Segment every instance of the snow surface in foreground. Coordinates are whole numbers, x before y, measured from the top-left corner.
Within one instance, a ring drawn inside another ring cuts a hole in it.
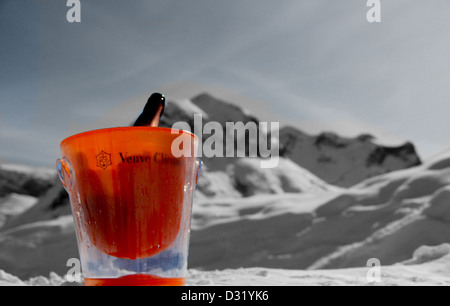
[[[408,265],[400,265],[381,267],[381,283],[374,284],[368,282],[367,277],[370,268],[360,268],[350,269],[309,271],[255,268],[206,272],[195,270],[190,270],[187,280],[187,286],[366,286],[370,285],[391,286],[450,286],[450,256],[446,256],[438,260],[420,265],[406,266]],[[27,281],[22,281],[18,278],[1,271],[0,272],[0,286],[58,286],[64,283],[64,279],[52,272],[49,278],[41,277],[34,278]]]

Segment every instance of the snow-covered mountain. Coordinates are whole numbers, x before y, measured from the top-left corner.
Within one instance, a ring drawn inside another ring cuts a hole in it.
[[[367,178],[386,173],[416,166],[421,163],[413,144],[409,143],[396,147],[388,147],[377,144],[372,136],[368,135],[362,135],[353,139],[341,137],[333,133],[327,132],[321,134],[317,136],[311,136],[291,127],[285,127],[280,130],[280,143],[281,155],[290,159],[306,169],[314,173],[319,177],[331,184],[344,187],[349,187],[358,183]]]
[[[283,148],[278,168],[261,170],[257,159],[250,158],[209,160],[202,174],[195,196],[191,237],[190,268],[206,270],[260,267],[279,269],[328,269],[366,266],[368,258],[379,258],[383,264],[388,265],[411,260],[416,249],[426,245],[434,246],[450,242],[450,188],[450,151],[411,168],[406,168],[418,163],[412,146],[405,145],[406,149],[387,150],[369,159],[379,165],[367,167],[367,158],[380,148],[367,135],[356,139],[346,139],[328,134],[328,137],[305,137],[288,141],[283,137],[279,138]],[[45,178],[16,167],[0,173],[1,204],[10,213],[0,228],[0,269],[24,279],[47,274],[52,271],[62,275],[67,272],[66,259],[79,256],[67,194],[57,181],[54,172]],[[193,99],[168,103],[164,123],[170,126],[172,122],[189,118],[195,113],[204,113],[204,119],[223,121],[233,119],[227,115],[228,102],[218,101],[216,109],[210,105],[214,99],[206,94]],[[294,152],[308,152],[314,161],[330,160],[319,156],[325,152],[335,161],[335,172],[317,162],[309,169],[294,162]],[[356,167],[359,176],[351,176],[357,184],[349,188],[335,186],[326,182],[337,172],[346,168],[349,173]],[[33,196],[30,190],[24,187],[29,180],[38,177],[43,180],[29,185],[43,184],[42,194]],[[256,119],[236,107],[231,107],[230,114],[243,121]],[[279,135],[286,136],[285,132],[301,133],[292,129],[284,129]],[[403,164],[406,169],[390,172]],[[383,174],[366,179],[379,171]],[[16,211],[10,207],[20,207]]]
[[[396,147],[389,147],[378,144],[372,135],[361,135],[353,139],[347,138],[328,132],[315,136],[308,135],[293,127],[282,127],[279,131],[279,141],[280,155],[291,160],[301,167],[308,170],[329,184],[344,187],[350,187],[370,177],[419,165],[421,161],[413,144],[409,143]],[[251,115],[249,111],[205,93],[188,100],[176,101],[171,101],[162,122],[162,126],[171,127],[176,122],[188,122],[194,132],[194,114],[201,114],[203,118],[203,126],[210,121],[219,122],[224,128],[224,135],[226,135],[226,122],[241,122],[245,124],[251,122],[259,123],[259,119]],[[208,168],[213,171],[224,170],[236,161],[236,158],[203,158]],[[248,148],[250,142],[254,142],[258,140],[246,138]],[[212,135],[202,134],[204,140]]]
[[[39,168],[13,164],[0,164],[0,197],[13,193],[38,197],[45,193],[54,183],[54,179],[56,174],[56,170],[45,168]]]
[[[19,215],[31,208],[37,203],[38,197],[46,193],[47,190],[56,183],[55,177],[56,171],[51,169],[43,168],[36,168],[12,164],[4,164],[0,166],[0,228],[10,219]]]
[[[377,258],[384,264],[389,265],[408,260],[419,247],[426,245],[437,245],[450,242],[450,151],[427,161],[419,166],[370,178],[351,188],[311,193],[255,196],[241,200],[220,198],[212,200],[200,200],[196,204],[191,245],[191,265],[205,270],[244,267],[262,267],[296,269],[323,269],[357,267],[365,266],[369,258]]]
[[[415,250],[425,245],[434,246],[450,242],[450,227],[449,223],[450,207],[450,151],[413,168],[394,172],[371,178],[349,189],[337,188],[324,183],[318,186],[314,180],[298,185],[309,188],[281,192],[278,182],[266,185],[268,189],[256,188],[265,184],[250,184],[254,187],[252,196],[243,197],[239,191],[233,189],[231,180],[218,189],[221,181],[226,182],[230,177],[213,176],[208,189],[218,193],[206,195],[200,191],[196,194],[191,238],[190,267],[204,270],[227,269],[246,267],[261,267],[281,269],[323,269],[357,267],[365,266],[369,258],[378,258],[384,266],[410,260],[414,255]],[[70,209],[62,188],[58,184],[50,189],[33,207],[10,220],[0,231],[0,268],[22,279],[47,274],[53,270],[62,276],[67,269],[65,265],[68,258],[77,257],[77,248]],[[286,161],[284,167],[293,166],[292,162]],[[255,166],[253,171],[263,171]],[[263,174],[254,175],[259,179]]]

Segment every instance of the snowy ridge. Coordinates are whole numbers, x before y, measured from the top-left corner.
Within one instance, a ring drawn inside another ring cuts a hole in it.
[[[327,190],[320,193],[288,194],[258,197],[254,196],[244,200],[228,199],[218,199],[198,202],[194,210],[197,227],[193,231],[191,242],[191,262],[193,266],[208,270],[216,269],[260,266],[293,269],[329,269],[365,266],[369,258],[379,258],[383,264],[390,265],[408,260],[413,255],[414,251],[424,245],[437,245],[449,242],[450,232],[449,218],[450,208],[450,154],[444,154],[415,168],[394,172],[371,178],[349,189]],[[252,245],[245,242],[253,241]],[[205,251],[207,245],[209,252]]]
[[[291,160],[301,167],[308,170],[329,184],[345,187],[350,187],[370,177],[419,165],[421,161],[413,144],[409,143],[396,147],[392,147],[380,145],[378,140],[370,135],[361,135],[353,139],[342,137],[333,133],[325,132],[316,136],[309,135],[295,128],[287,126],[280,129],[279,144],[281,156]],[[176,122],[187,122],[194,132],[194,115],[200,113],[203,117],[203,125],[211,121],[218,122],[224,127],[227,122],[259,123],[258,118],[252,116],[250,112],[228,102],[212,96],[205,92],[189,100],[169,101],[166,113],[162,120],[162,126],[171,127]],[[210,171],[225,171],[228,166],[236,162],[237,158],[203,158]],[[204,140],[211,135],[203,135]],[[248,143],[255,141],[247,138]]]
[[[396,147],[390,147],[378,145],[371,135],[362,135],[353,139],[341,137],[333,133],[323,133],[317,136],[311,136],[291,127],[285,127],[280,130],[280,141],[281,155],[292,160],[304,168],[314,173],[319,177],[331,184],[346,187],[352,186],[370,177],[419,165],[421,161],[417,154],[413,145],[409,143]]]
[[[243,284],[304,284],[308,282],[320,284],[345,284],[364,283],[365,269],[337,270],[342,268],[365,267],[369,258],[377,258],[386,266],[407,262],[409,266],[387,267],[388,283],[397,284],[403,280],[406,284],[425,283],[419,278],[428,272],[432,277],[431,283],[448,285],[448,278],[438,270],[449,271],[445,244],[450,242],[450,150],[420,163],[411,145],[391,149],[374,144],[368,135],[354,139],[346,139],[330,134],[313,137],[291,129],[286,129],[295,139],[279,138],[284,145],[279,167],[274,169],[261,169],[257,159],[245,158],[207,160],[195,197],[193,211],[190,254],[191,284],[228,284],[232,279]],[[47,180],[37,171],[15,166],[0,169],[0,213],[2,204],[8,218],[0,229],[0,269],[24,280],[54,272],[61,276],[67,272],[66,259],[79,256],[67,194],[54,175]],[[256,120],[246,112],[208,95],[203,95],[194,99],[168,103],[165,125],[181,118],[188,120],[194,113],[203,112],[209,120],[228,120],[229,116],[247,120]],[[330,181],[342,176],[342,172],[353,173],[340,182],[345,188],[332,185]],[[422,246],[440,247],[429,260]],[[320,269],[320,271],[299,271],[308,269]],[[418,282],[413,279],[415,272],[419,277]],[[4,273],[0,278],[12,279]],[[355,275],[361,275],[359,281],[355,280]],[[308,163],[301,167],[304,158]]]
[[[302,271],[298,270],[288,270],[261,268],[234,269],[227,269],[220,271],[209,271],[189,270],[186,282],[186,286],[370,286],[374,285],[381,286],[450,286],[450,258],[448,254],[440,256],[435,256],[433,260],[425,260],[420,263],[381,267],[382,276],[379,283],[370,283],[367,278],[368,268],[359,268],[335,270]],[[0,286],[50,286],[73,285],[77,284],[66,282],[64,278],[52,272],[48,278],[42,276],[23,281],[18,278],[0,270]],[[438,249],[429,247],[428,251]]]
[[[56,169],[54,169],[43,167],[35,167],[23,165],[15,164],[0,164],[0,170],[4,170],[4,171],[20,173],[26,174],[30,176],[47,180],[52,180],[56,175]]]
[[[32,207],[37,203],[38,199],[34,197],[25,195],[21,195],[12,193],[0,199],[0,228],[5,224],[6,220],[19,215]]]

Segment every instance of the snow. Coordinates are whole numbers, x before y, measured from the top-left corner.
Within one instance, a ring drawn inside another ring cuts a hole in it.
[[[450,255],[450,244],[446,243],[441,245],[432,247],[433,246],[423,246],[415,251],[412,259],[404,262],[403,264],[408,265],[414,265],[421,264],[433,261],[444,257]]]
[[[199,114],[202,115],[203,119],[205,120],[209,119],[208,114],[205,112],[199,107],[192,102],[192,100],[188,99],[179,99],[181,100],[169,101],[167,103],[166,109],[167,108],[171,107],[169,106],[174,106],[178,108],[177,112],[178,111],[180,111],[185,115],[193,118],[195,114]]]
[[[450,271],[450,257],[423,265],[409,266],[400,265],[394,266],[381,267],[381,283],[372,283],[368,281],[367,276],[369,272],[369,268],[360,268],[333,270],[322,270],[314,271],[255,268],[217,271],[203,272],[194,270],[190,272],[187,281],[187,286],[370,286],[374,285],[383,286],[450,286],[450,280],[449,273]]]
[[[21,195],[12,193],[7,196],[3,198],[0,198],[0,215],[16,216],[22,213],[28,209],[32,207],[37,203],[38,199],[35,197],[25,195]]]
[[[433,195],[430,200],[430,205],[424,212],[424,214],[432,218],[438,219],[444,222],[450,222],[450,212],[449,208],[450,202],[450,186],[446,186],[436,191]]]
[[[25,195],[21,195],[13,193],[6,196],[7,197],[0,198],[0,228],[2,227],[5,221],[9,218],[19,215],[35,205],[37,203],[38,199],[34,197]]]
[[[444,167],[450,158],[450,154],[442,154],[419,166],[370,178],[351,188],[345,189],[328,189],[290,193],[277,183],[277,173],[269,173],[270,180],[264,181],[265,175],[257,172],[262,170],[252,166],[251,161],[244,160],[243,170],[239,173],[240,179],[252,188],[251,196],[244,198],[199,199],[194,205],[193,232],[191,242],[191,262],[193,266],[207,270],[260,266],[293,269],[331,269],[364,266],[369,258],[378,258],[385,266],[405,261],[412,257],[414,251],[424,245],[438,245],[450,242],[450,225],[447,220],[450,212],[450,169]],[[296,173],[282,169],[280,173]],[[301,186],[301,180],[292,180]]]
[[[205,172],[203,187],[199,188],[193,208],[190,260],[191,269],[209,271],[261,267],[278,271],[284,269],[296,271],[312,269],[345,269],[365,266],[368,258],[377,258],[386,266],[411,260],[416,250],[423,246],[437,246],[449,242],[450,226],[447,220],[449,210],[449,169],[443,166],[450,157],[444,154],[414,168],[393,172],[368,179],[351,188],[337,188],[325,183],[312,174],[288,160],[281,160],[280,169],[260,169],[255,161],[244,159],[233,167],[245,169],[239,175],[223,172]],[[0,260],[1,268],[25,280],[36,275],[47,275],[51,271],[61,274],[67,269],[65,265],[67,258],[78,257],[72,219],[69,214],[56,218],[49,215],[46,219],[26,221],[0,233]],[[235,188],[235,179],[242,179],[240,184],[253,188],[252,195],[245,196]],[[41,214],[53,214],[42,201]],[[43,200],[48,197],[48,205],[54,202],[50,192]],[[403,272],[412,274],[412,268],[402,268]],[[60,191],[55,189],[53,197],[59,197]],[[262,277],[260,281],[264,283],[267,279]]]
[[[229,167],[232,177],[237,185],[237,189],[241,191],[245,196],[251,196],[259,194],[306,193],[318,193],[329,190],[337,191],[340,189],[326,183],[310,172],[300,167],[296,164],[288,159],[280,158],[279,164],[276,168],[264,169],[260,168],[260,161],[255,158],[243,158],[238,160],[235,164]]]
[[[343,189],[328,184],[307,170],[303,169],[293,162],[284,158],[279,158],[279,164],[276,168],[264,169],[260,168],[260,159],[256,158],[240,158],[233,164],[229,165],[225,171],[209,171],[206,165],[202,171],[199,181],[198,189],[202,194],[208,198],[237,198],[248,197],[265,194],[304,193],[318,194],[327,191],[333,191],[338,192]]]
[[[56,175],[56,167],[55,169],[43,167],[36,167],[24,165],[16,164],[0,164],[0,169],[6,171],[27,174],[32,177],[38,178],[46,180],[52,180]]]
[[[449,169],[445,167],[450,156],[446,153],[414,168],[393,172],[368,179],[349,189],[338,188],[330,185],[288,160],[282,159],[279,169],[260,169],[254,160],[244,159],[233,166],[235,173],[205,171],[203,193],[196,194],[192,222],[189,285],[367,285],[365,264],[369,258],[378,258],[383,265],[384,284],[449,284],[449,279],[442,271],[449,271],[448,255],[450,226],[447,220],[450,209]],[[26,285],[35,284],[54,284],[57,278],[39,278],[32,280],[31,276],[48,275],[52,271],[65,274],[67,258],[77,257],[72,216],[66,215],[20,224],[0,233],[0,268],[27,280],[20,283],[18,279],[1,273],[2,282]],[[22,203],[22,207],[31,206],[36,199],[10,194],[11,202]],[[235,178],[252,193],[244,197],[235,187]]]
[[[310,286],[424,286],[450,286],[450,255],[444,256],[435,256],[435,259],[419,263],[404,265],[380,266],[381,277],[379,283],[370,282],[367,277],[370,272],[371,267],[334,270],[319,270],[315,271],[274,269],[264,268],[230,269],[211,271],[189,270],[185,286]],[[18,278],[0,270],[0,286],[53,286],[68,285],[64,278],[51,272],[48,278],[42,276],[23,281]],[[431,249],[427,252],[435,252]]]
[[[67,272],[67,260],[71,258],[78,258],[78,252],[76,244],[75,232],[73,224],[73,217],[70,215],[69,215],[50,220],[24,224],[7,230],[0,231],[0,268],[22,279],[43,275],[47,275],[53,271],[60,274]]]
[[[341,137],[332,133],[323,133],[317,136],[312,136],[290,127],[285,127],[280,130],[280,146],[282,150],[282,156],[286,157],[315,174],[322,179],[331,184],[343,187],[349,187],[355,185],[363,180],[373,176],[414,166],[420,162],[413,145],[409,144],[393,148],[385,147],[379,145],[372,141],[371,135],[363,135],[354,139]]]
[[[5,272],[1,270],[0,271],[0,286],[23,286],[26,284],[20,280],[20,279]]]
[[[59,286],[66,282],[63,278],[52,272],[48,278],[41,276],[28,279],[30,280],[24,281],[20,280],[19,278],[11,275],[1,270],[0,271],[0,286]]]
[[[415,167],[387,173],[385,168],[373,167],[368,170],[365,158],[377,147],[367,139],[343,139],[326,134],[320,151],[310,136],[298,132],[290,154],[298,159],[280,158],[279,166],[274,169],[260,169],[259,159],[215,159],[211,168],[205,167],[196,192],[193,211],[188,285],[367,285],[367,259],[376,258],[382,262],[382,285],[449,285],[450,265],[450,150],[434,157]],[[57,285],[64,281],[59,275],[67,272],[66,259],[78,256],[73,221],[61,185],[51,189],[36,202],[36,198],[14,194],[0,200],[0,215],[13,218],[0,232],[0,268],[14,275],[0,272],[0,284],[37,285]],[[207,114],[209,120],[226,121],[230,117],[250,120],[247,113],[226,103],[210,104],[208,96],[200,96],[195,99],[172,102],[179,106],[168,112],[166,119],[170,122],[200,112]],[[55,171],[15,165],[1,165],[1,169],[54,179]],[[400,160],[388,157],[384,165],[392,170],[406,166]],[[353,187],[343,188],[330,185],[330,181],[341,183]],[[312,166],[306,169],[298,165],[302,161]],[[414,155],[407,155],[406,160],[413,161]],[[223,163],[223,167],[214,168],[215,164]],[[377,173],[381,175],[363,179]]]
[[[1,235],[19,234],[23,232],[27,232],[31,230],[34,231],[38,231],[41,229],[47,230],[52,229],[57,229],[62,232],[73,232],[74,227],[73,226],[73,217],[69,215],[63,216],[56,219],[26,224],[1,232]]]
[[[270,219],[290,214],[301,215],[308,215],[312,218],[316,209],[326,201],[335,195],[331,193],[323,193],[319,195],[286,193],[281,195],[260,195],[238,200],[231,198],[202,199],[196,202],[193,210],[192,227],[195,230],[203,230],[207,231],[211,227],[216,226],[221,224],[225,225],[246,220],[248,222],[258,220],[270,222]],[[263,226],[260,231],[264,230]]]
[[[242,197],[242,194],[237,191],[234,186],[234,183],[228,174],[222,171],[217,171],[211,172],[205,167],[203,167],[199,180],[197,188],[203,195],[214,198],[218,197],[222,198],[226,197],[237,198]]]

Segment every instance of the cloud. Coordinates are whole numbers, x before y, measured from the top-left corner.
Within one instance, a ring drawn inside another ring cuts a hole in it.
[[[386,139],[407,139],[417,143],[424,156],[446,147],[450,138],[446,117],[450,110],[448,84],[450,80],[450,42],[447,38],[450,21],[447,13],[450,8],[448,1],[436,1],[432,4],[417,0],[383,2],[381,24],[369,24],[365,19],[367,8],[364,1],[346,0],[335,2],[322,0],[312,1],[285,0],[273,1],[150,0],[129,2],[117,0],[83,0],[82,23],[77,25],[67,23],[65,19],[67,8],[61,1],[50,0],[38,3],[37,13],[26,9],[22,19],[4,18],[5,27],[14,31],[5,33],[3,49],[15,75],[3,84],[1,112],[8,120],[6,129],[21,129],[21,120],[26,117],[24,131],[32,129],[49,135],[40,147],[46,153],[45,147],[57,147],[59,139],[75,130],[97,125],[112,110],[126,102],[148,94],[154,89],[167,88],[174,84],[204,84],[206,88],[225,88],[222,93],[233,96],[230,92],[245,98],[250,109],[255,109],[263,119],[269,117],[311,130],[331,129],[346,133],[372,132]],[[24,1],[9,1],[3,6],[18,12],[27,5]],[[30,55],[39,55],[39,66],[29,73]],[[22,42],[17,41],[17,31],[27,33]],[[132,116],[131,109],[129,115],[123,114],[124,122]],[[43,15],[37,25],[38,13]],[[10,157],[16,157],[11,148]],[[14,104],[3,104],[15,100]]]

